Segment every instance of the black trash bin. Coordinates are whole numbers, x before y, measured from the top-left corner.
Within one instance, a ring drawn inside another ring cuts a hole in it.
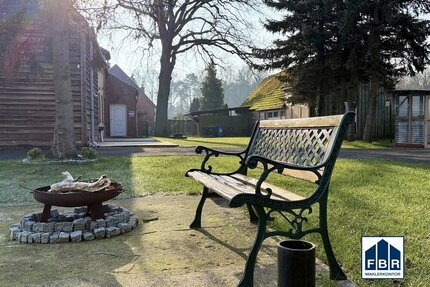
[[[315,244],[301,240],[286,240],[278,243],[278,287],[315,287]]]

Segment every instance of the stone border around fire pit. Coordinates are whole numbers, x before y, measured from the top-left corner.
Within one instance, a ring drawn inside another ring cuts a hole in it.
[[[18,241],[21,243],[39,243],[44,244],[88,241],[96,239],[108,238],[134,230],[138,224],[138,219],[127,209],[110,204],[103,206],[105,219],[98,219],[92,222],[87,213],[87,207],[80,207],[73,210],[65,210],[62,214],[57,210],[51,210],[50,217],[47,223],[40,222],[42,216],[42,212],[38,212],[30,213],[22,217],[19,223],[15,224],[10,227],[10,239]]]

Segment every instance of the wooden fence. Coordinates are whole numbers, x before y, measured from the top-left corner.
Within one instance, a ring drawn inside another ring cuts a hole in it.
[[[394,138],[394,126],[395,104],[392,99],[392,95],[381,88],[379,95],[377,99],[377,103],[375,119],[373,125],[373,134],[374,138]],[[357,110],[357,122],[356,124],[357,132],[356,134],[359,139],[362,136],[364,129],[365,122],[368,109],[370,90],[370,84],[361,84],[359,89],[359,96]]]

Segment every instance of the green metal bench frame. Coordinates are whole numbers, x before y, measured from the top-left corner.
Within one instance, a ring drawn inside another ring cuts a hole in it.
[[[254,244],[247,259],[243,276],[238,286],[253,286],[254,270],[258,252],[264,240],[272,236],[283,236],[295,239],[299,239],[310,233],[317,233],[321,235],[330,270],[330,280],[342,280],[346,278],[334,255],[329,238],[327,223],[327,205],[330,181],[333,169],[348,125],[354,121],[355,113],[350,112],[343,115],[335,116],[300,119],[259,121],[256,125],[247,148],[241,153],[224,152],[201,146],[196,148],[196,154],[206,153],[200,168],[187,171],[186,176],[191,177],[204,185],[202,196],[196,211],[195,218],[190,227],[195,228],[201,228],[201,216],[203,207],[209,192],[213,191],[228,199],[230,207],[240,207],[246,205],[252,222],[258,222],[258,229]],[[306,198],[300,197],[290,200],[278,194],[277,187],[263,183],[272,171],[304,179],[303,173],[314,177],[310,180],[316,184],[315,190]],[[217,157],[221,155],[234,156],[240,159],[239,167],[233,173],[216,173],[208,163],[211,157]],[[245,181],[239,182],[238,186],[250,179],[246,176],[249,168],[253,169],[258,166],[263,168],[260,178],[254,182],[254,192],[249,193],[249,185],[242,189],[223,183],[222,179],[228,179],[235,180],[245,178]],[[267,230],[267,223],[274,220],[276,212],[291,225],[291,229],[284,231],[280,230],[276,231]],[[312,213],[312,208],[314,204],[319,204],[319,226],[315,228],[305,229],[303,225],[308,221],[307,216]]]

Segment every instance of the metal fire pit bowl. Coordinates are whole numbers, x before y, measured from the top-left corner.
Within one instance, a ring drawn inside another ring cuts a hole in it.
[[[43,203],[44,207],[41,222],[47,222],[50,215],[51,206],[68,207],[75,207],[86,206],[88,207],[88,211],[93,221],[104,218],[102,203],[106,201],[114,198],[124,191],[119,183],[112,182],[110,186],[105,191],[93,192],[79,192],[57,193],[48,193],[50,186],[41,187],[33,190],[33,197],[39,202]]]

